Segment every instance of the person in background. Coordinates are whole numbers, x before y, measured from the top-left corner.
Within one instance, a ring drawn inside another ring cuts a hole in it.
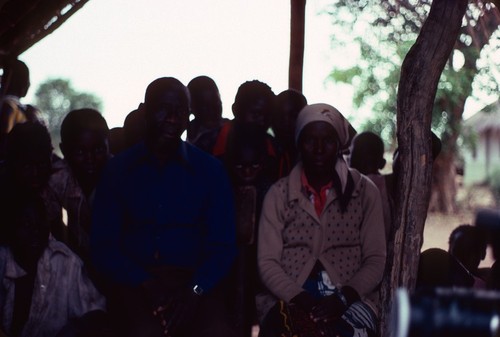
[[[48,221],[50,225],[51,233],[59,240],[64,240],[66,236],[65,226],[62,222],[61,204],[58,191],[54,190],[51,184],[51,178],[57,171],[62,162],[62,160],[53,154],[53,149],[50,136],[46,127],[42,124],[31,122],[27,122],[20,124],[16,124],[7,137],[6,142],[6,146],[5,161],[1,170],[0,179],[0,205],[8,201],[12,195],[19,192],[25,195],[38,195],[44,200],[47,210]]]
[[[492,265],[488,276],[487,283],[487,289],[498,291],[500,291],[500,261],[499,263],[497,259]]]
[[[257,271],[257,226],[256,222],[259,219],[264,196],[273,182],[268,170],[267,136],[266,132],[256,125],[247,125],[235,124],[234,129],[228,142],[223,161],[232,183],[236,203],[236,229],[238,249],[238,253],[232,277],[231,288],[234,293],[231,300],[235,315],[235,324],[240,336],[251,336],[252,326],[257,323],[255,304],[255,296],[261,287]]]
[[[296,120],[299,113],[302,108],[307,105],[307,100],[303,94],[293,89],[289,89],[282,92],[276,96],[275,107],[272,112],[271,125],[278,148],[278,178],[288,175],[298,160],[298,153],[295,142],[294,137]]]
[[[201,149],[219,158],[223,157],[227,147],[227,143],[233,128],[235,124],[250,125],[256,125],[266,132],[270,125],[271,116],[274,105],[275,95],[268,85],[257,80],[245,82],[239,87],[232,107],[234,119],[226,122],[220,127],[203,133],[194,144]],[[276,150],[273,137],[268,135],[267,145],[268,149],[268,155],[276,160]]]
[[[67,212],[67,237],[65,241],[85,262],[89,262],[89,239],[91,220],[91,207],[94,196],[95,188],[103,170],[110,156],[109,147],[109,129],[105,120],[99,111],[91,109],[78,109],[69,112],[62,121],[61,128],[61,142],[60,147],[64,157],[64,162],[56,173],[52,175],[49,183],[58,194],[62,206]]]
[[[265,198],[258,231],[258,265],[261,278],[269,293],[259,295],[260,312],[267,312],[261,324],[260,336],[300,335],[305,332],[310,336],[374,336],[377,331],[378,294],[377,289],[383,277],[386,255],[383,215],[379,191],[369,179],[355,170],[350,170],[341,154],[348,149],[352,139],[351,126],[338,110],[327,104],[312,104],[303,108],[297,118],[295,138],[301,159],[288,176],[281,179],[271,187]]]
[[[474,288],[486,288],[486,280],[481,277],[479,273],[479,263],[486,258],[487,240],[485,234],[477,227],[467,224],[462,224],[454,229],[451,233],[449,239],[449,246],[448,251],[471,275],[474,279]]]
[[[227,119],[222,119],[222,103],[218,87],[213,79],[207,76],[198,76],[191,80],[187,86],[190,92],[191,98],[191,111],[195,118],[189,122],[187,129],[187,141],[191,143],[195,143],[199,136],[203,133],[207,131],[219,128]]]
[[[468,270],[453,256],[448,252],[440,248],[430,248],[420,253],[416,284],[416,288],[429,288],[444,287],[449,288],[453,287],[464,288],[472,288],[475,282],[474,278]]]
[[[357,170],[366,176],[375,183],[381,194],[385,227],[386,239],[388,239],[392,225],[392,214],[394,207],[394,201],[391,194],[388,190],[387,175],[383,175],[379,172],[385,167],[386,161],[384,158],[384,144],[381,138],[373,132],[362,132],[355,136],[350,147],[349,166]]]
[[[30,85],[29,70],[25,63],[17,59],[15,59],[6,63],[3,74],[1,78],[0,111],[0,159],[3,158],[5,138],[15,125],[19,123],[23,123],[27,121],[43,123],[40,111],[31,105],[25,105],[20,102],[20,99],[26,96]]]
[[[138,107],[138,108],[130,112],[125,118],[123,127],[124,133],[125,143],[125,147],[129,148],[140,142],[144,140],[145,127],[145,123],[144,108],[142,102]]]
[[[227,276],[236,256],[234,201],[230,183],[221,162],[181,139],[189,121],[190,105],[189,90],[178,80],[171,77],[161,77],[149,84],[146,90],[144,104],[146,132],[145,140],[119,154],[110,160],[97,187],[93,211],[91,250],[94,266],[110,286],[109,298],[124,336],[142,337],[157,336],[233,336],[226,305],[223,282]]]
[[[67,246],[50,236],[46,210],[42,199],[34,195],[25,195],[18,193],[12,196],[7,203],[2,205],[2,222],[1,233],[6,239],[7,244],[0,247],[0,323],[2,328],[9,336],[30,337],[54,337],[66,326],[90,313],[95,317],[103,317],[106,308],[104,297],[99,293],[86,275],[82,261]],[[94,336],[98,336],[100,331],[104,326],[95,325]],[[89,324],[95,320],[91,318]]]
[[[122,151],[126,148],[125,135],[125,133],[123,127],[115,127],[109,130],[109,149],[110,155],[115,155]]]

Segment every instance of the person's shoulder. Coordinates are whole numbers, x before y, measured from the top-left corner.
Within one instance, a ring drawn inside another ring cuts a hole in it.
[[[69,257],[76,254],[66,245],[66,244],[61,241],[58,240],[51,236],[49,239],[48,244],[46,250],[49,254],[62,254]]]
[[[70,263],[79,266],[83,265],[81,258],[75,253],[64,243],[56,239],[51,236],[48,242],[47,248],[45,250],[42,257],[47,259],[53,263],[56,261],[64,260],[64,264]]]
[[[3,262],[10,253],[10,249],[5,245],[0,245],[0,262]]]
[[[146,157],[147,155],[147,151],[146,146],[143,141],[135,144],[129,148],[122,151],[114,156],[110,157],[106,165],[106,171],[111,174],[115,174],[126,171],[136,164],[140,164]]]
[[[217,141],[217,139],[221,131],[222,127],[222,125],[215,128],[207,130],[202,131],[196,138],[197,139],[193,140],[192,144],[198,148],[208,153],[212,153],[212,151]]]
[[[377,195],[379,194],[379,190],[375,183],[367,176],[359,172],[358,170],[350,168],[349,171],[354,183],[355,189],[356,190],[362,193],[370,195],[374,194]]]
[[[267,199],[271,198],[275,198],[291,200],[298,198],[298,191],[300,191],[300,181],[296,181],[296,175],[291,173],[294,171],[292,170],[289,175],[279,178],[276,182],[272,183],[267,191],[266,196]]]
[[[10,95],[6,95],[1,97],[0,102],[1,104],[5,104],[10,106],[13,109],[19,108],[19,107],[21,104],[18,97],[17,97]]]
[[[221,161],[212,155],[204,151],[196,146],[186,142],[183,142],[182,145],[186,154],[188,160],[191,165],[195,165],[195,168],[203,170],[203,169],[210,168],[219,169],[223,167]],[[198,165],[204,165],[207,167],[200,166]]]
[[[64,188],[72,178],[72,173],[70,168],[66,160],[60,157],[55,154],[52,154],[51,162],[52,170],[49,180],[49,186],[58,190]]]

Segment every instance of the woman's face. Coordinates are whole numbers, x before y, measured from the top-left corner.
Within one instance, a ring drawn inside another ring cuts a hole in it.
[[[319,121],[317,122],[313,122],[305,126],[301,132],[299,140],[298,148],[300,152],[304,169],[310,173],[315,174],[331,174],[333,171],[339,148],[339,144],[337,135],[333,126],[326,122]]]

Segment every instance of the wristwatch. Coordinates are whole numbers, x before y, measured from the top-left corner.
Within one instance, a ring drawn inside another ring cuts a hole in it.
[[[201,296],[202,295],[204,291],[203,288],[202,289],[199,285],[195,285],[193,288],[193,292],[197,295]]]

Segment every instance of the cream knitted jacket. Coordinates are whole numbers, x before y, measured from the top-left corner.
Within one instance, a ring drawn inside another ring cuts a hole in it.
[[[258,265],[261,278],[264,284],[275,297],[288,302],[303,290],[302,286],[313,268],[317,260],[321,262],[334,285],[339,287],[347,285],[355,289],[363,299],[376,305],[378,298],[377,288],[383,276],[386,254],[384,223],[380,193],[374,184],[366,177],[355,170],[350,170],[355,186],[352,196],[345,213],[341,214],[338,198],[335,191],[331,189],[324,208],[320,216],[316,214],[314,206],[302,190],[301,179],[302,167],[300,163],[292,171],[289,176],[281,179],[271,187],[265,198],[259,225],[258,248]]]

